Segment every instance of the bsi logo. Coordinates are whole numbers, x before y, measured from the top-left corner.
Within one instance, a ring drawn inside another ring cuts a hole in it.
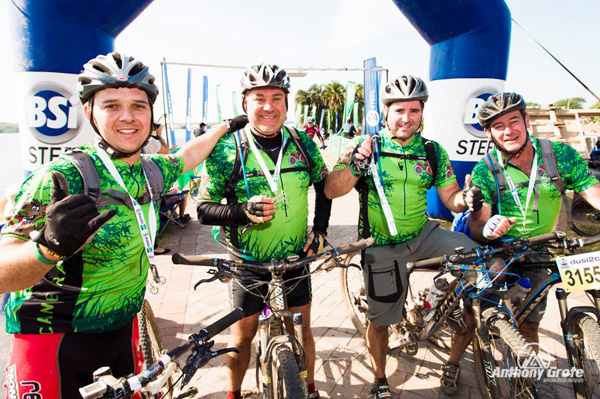
[[[479,124],[478,115],[479,110],[485,102],[496,90],[488,88],[483,88],[472,94],[468,99],[465,105],[463,119],[464,128],[472,135],[479,138],[486,138],[483,127]]]
[[[78,133],[81,125],[80,104],[78,96],[58,84],[50,82],[46,82],[34,86],[27,98],[25,106],[26,111],[27,125],[36,139],[47,144],[59,144],[64,143],[74,138]]]

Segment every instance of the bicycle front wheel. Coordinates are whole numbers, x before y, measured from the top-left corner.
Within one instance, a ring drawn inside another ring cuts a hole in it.
[[[164,348],[162,340],[154,314],[150,304],[147,300],[144,300],[142,307],[138,315],[138,321],[140,341],[140,345],[144,358],[144,369],[149,368],[159,357],[162,353]],[[154,396],[147,396],[148,398],[159,399],[169,399],[173,398],[173,382],[170,376],[160,393]]]
[[[272,368],[274,399],[306,399],[307,396],[306,391],[303,387],[303,382],[294,356],[291,350],[288,346],[282,345],[276,349],[276,357],[273,359]]]
[[[340,269],[340,281],[343,298],[350,315],[351,320],[357,330],[362,337],[366,339],[366,331],[368,323],[367,312],[367,295],[364,283],[362,269],[359,267],[351,266]],[[347,254],[343,262],[347,266],[351,264],[358,266],[360,264],[360,253]]]
[[[572,322],[570,332],[574,341],[574,351],[570,351],[569,355],[573,361],[575,369],[583,369],[583,382],[572,382],[578,399],[583,399],[600,398],[600,328],[597,321],[588,315],[581,313],[575,315]]]
[[[573,200],[571,208],[571,212],[572,216],[571,225],[572,230],[576,233],[583,236],[592,236],[600,234],[600,223],[598,223],[600,214],[579,195],[577,194]]]
[[[489,373],[501,373],[494,378],[496,385],[495,389],[487,388],[492,392],[496,392],[493,397],[500,398],[534,399],[550,399],[558,397],[549,381],[544,381],[543,368],[536,368],[542,362],[530,363],[531,359],[539,359],[536,355],[534,350],[508,320],[498,318],[490,322],[489,347],[490,351],[489,363],[483,365],[488,382],[492,381]],[[536,370],[540,370],[541,375],[533,374],[531,367]],[[493,369],[489,370],[490,365]]]

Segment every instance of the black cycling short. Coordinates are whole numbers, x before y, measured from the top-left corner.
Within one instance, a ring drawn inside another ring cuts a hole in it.
[[[260,274],[247,271],[237,272],[245,277],[241,280],[233,279],[229,283],[230,301],[232,308],[242,307],[246,316],[250,316],[262,311],[265,305],[263,298],[267,295],[268,284],[262,284],[256,288],[257,279],[266,282],[271,281],[271,274]],[[298,307],[309,304],[312,300],[311,277],[309,276],[298,279],[295,277],[306,276],[309,272],[308,266],[300,269],[284,273],[284,278],[286,289],[287,307]],[[253,277],[249,280],[247,277]]]

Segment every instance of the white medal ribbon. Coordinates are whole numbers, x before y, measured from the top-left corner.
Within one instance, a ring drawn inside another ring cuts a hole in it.
[[[497,151],[497,156],[499,164],[501,170],[504,175],[514,200],[518,207],[523,217],[523,229],[527,231],[526,224],[526,214],[528,210],[530,202],[534,189],[537,171],[537,161],[538,155],[535,146],[533,146],[534,156],[529,179],[528,189],[526,197],[526,201],[525,208],[523,208],[522,203],[520,199],[514,183],[506,170],[503,165],[503,162],[501,158],[500,151]]]
[[[398,234],[397,229],[391,208],[385,194],[384,188],[383,187],[373,157],[369,166],[369,169],[372,175],[384,214],[391,237]]]
[[[149,216],[149,227],[146,221],[142,209],[138,202],[134,199],[128,191],[119,173],[114,164],[104,149],[98,147],[98,154],[104,165],[113,177],[119,184],[125,192],[129,195],[133,205],[135,214],[143,241],[147,258],[154,273],[156,266],[154,250],[154,238],[156,235],[157,223],[153,201],[150,201]],[[146,187],[149,193],[151,193],[150,185],[148,183],[148,179],[145,171],[142,166],[143,173],[146,180]]]
[[[257,160],[273,194],[277,194],[279,177],[280,177],[283,154],[288,139],[283,133],[283,129],[280,129],[280,133],[282,137],[282,145],[278,157],[273,175],[271,173],[264,160],[260,154],[258,149],[254,140],[253,134],[244,128],[244,132],[250,145],[252,151]],[[283,196],[285,194],[282,192]]]

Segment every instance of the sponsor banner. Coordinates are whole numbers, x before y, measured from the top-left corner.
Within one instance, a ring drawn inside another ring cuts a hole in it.
[[[353,109],[353,123],[356,129],[357,128],[358,130],[359,123],[359,119],[358,115],[359,111],[359,104],[358,102],[354,102]]]
[[[223,121],[222,116],[222,112],[220,98],[220,84],[217,84],[216,87],[216,101],[218,117],[218,122],[220,123]]]
[[[346,122],[350,117],[351,113],[354,103],[355,97],[356,85],[354,82],[348,81],[346,87],[346,94],[344,111],[342,125],[346,123]],[[336,117],[337,120],[337,114]]]
[[[172,103],[169,85],[168,79],[167,66],[166,62],[163,66],[164,81],[165,85],[165,89],[167,108],[167,123],[170,135],[171,141],[170,145],[172,146],[176,145],[176,142],[174,130],[174,123],[172,107]],[[164,57],[162,61],[165,61]]]
[[[437,80],[427,83],[430,96],[425,109],[425,121],[424,137],[437,141],[444,147],[452,161],[466,161],[475,162],[480,160],[487,152],[493,148],[493,143],[486,136],[482,128],[477,121],[477,113],[480,107],[490,95],[502,91],[504,86],[504,81],[497,79],[450,79],[446,80]]]
[[[234,115],[234,116],[238,116],[238,111],[237,102],[238,96],[236,91],[233,91],[231,94],[232,104]]]
[[[15,74],[19,91],[19,129],[23,154],[23,166],[26,172],[30,172],[60,156],[65,150],[95,141],[95,133],[86,118],[76,90],[77,80],[77,74],[52,73],[48,72],[20,72]]]
[[[315,119],[316,122],[316,117],[317,107],[315,104],[312,108],[311,112],[311,116]]]
[[[301,124],[302,108],[301,104],[297,104],[296,107],[295,114],[296,128],[300,128]]]
[[[303,110],[303,121],[305,124],[308,116],[309,109],[309,105],[307,104],[305,104]]]
[[[363,134],[374,134],[378,132],[380,128],[380,109],[379,98],[381,74],[381,70],[366,70],[364,74],[364,100],[365,108],[363,118],[366,122],[364,128],[365,129]],[[364,68],[375,68],[377,67],[375,58],[364,60]]]
[[[191,137],[191,77],[192,71],[191,73],[191,68],[188,68],[187,73],[188,71],[187,78],[187,97],[186,106],[187,104],[186,111],[186,142],[190,141]]]
[[[323,131],[323,123],[325,110],[323,107],[320,117],[319,125],[319,130],[321,130],[321,134],[323,134],[322,129]]]
[[[202,122],[206,123],[207,119],[208,105],[208,78],[205,74],[203,77],[203,96],[202,117]]]

